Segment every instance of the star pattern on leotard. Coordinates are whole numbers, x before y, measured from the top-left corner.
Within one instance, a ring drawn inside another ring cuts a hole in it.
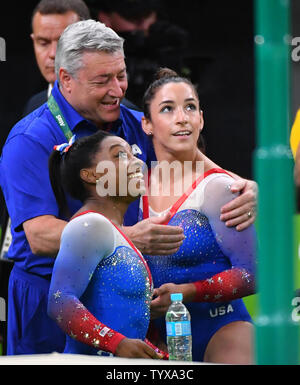
[[[57,299],[61,297],[62,292],[59,290],[57,290],[53,295],[55,299]]]

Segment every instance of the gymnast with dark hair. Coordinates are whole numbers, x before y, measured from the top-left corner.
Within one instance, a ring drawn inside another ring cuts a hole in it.
[[[67,335],[64,353],[71,353],[95,355],[105,355],[111,353],[116,356],[132,358],[162,358],[163,354],[145,339],[150,319],[150,304],[153,289],[151,273],[142,255],[121,230],[124,215],[129,204],[139,196],[144,190],[142,167],[144,162],[133,156],[131,148],[127,142],[121,138],[100,130],[95,134],[74,141],[73,137],[70,143],[56,146],[49,160],[49,169],[51,184],[62,213],[67,209],[65,191],[72,197],[83,202],[83,206],[74,215],[63,230],[60,247],[54,266],[48,298],[48,314]],[[115,194],[110,194],[102,187],[99,191],[98,184],[107,177],[115,189]],[[100,167],[102,163],[111,165],[113,171],[109,175]],[[127,194],[124,194],[124,188],[118,180],[127,181]]]
[[[141,127],[142,113],[127,108],[121,104],[128,86],[123,46],[124,41],[113,30],[98,22],[91,20],[75,22],[68,26],[61,35],[56,50],[55,61],[57,81],[54,85],[49,101],[38,110],[16,124],[11,131],[3,148],[0,165],[0,181],[11,221],[12,242],[6,257],[15,262],[9,278],[8,303],[8,321],[7,354],[35,354],[61,352],[65,345],[65,336],[57,326],[46,314],[49,286],[54,261],[60,245],[61,233],[70,217],[60,214],[49,180],[48,160],[54,145],[68,141],[75,133],[77,138],[90,135],[101,129],[111,132],[124,139],[133,147],[134,153],[148,165],[155,159],[154,151]],[[138,249],[147,254],[169,254],[177,251],[183,239],[182,229],[178,227],[160,225],[166,218],[150,218],[137,224],[138,210],[138,199],[129,206],[124,219],[123,230]],[[238,177],[231,189],[241,193],[238,197],[222,208],[221,217],[228,226],[233,226],[240,230],[249,226],[255,219],[256,194],[257,186],[255,182]],[[67,197],[71,216],[82,206],[82,202]]]
[[[204,125],[204,121],[196,89],[188,79],[179,76],[169,69],[160,69],[155,80],[146,91],[144,99],[144,115],[142,122],[144,132],[151,138],[158,162],[155,168],[151,169],[147,195],[142,196],[140,208],[143,215],[140,219],[163,216],[168,212],[171,216],[166,224],[183,227],[185,238],[178,251],[169,256],[153,255],[145,256],[153,277],[155,298],[151,304],[151,316],[161,335],[165,338],[165,325],[164,316],[170,304],[170,293],[183,292],[183,299],[191,314],[191,321],[193,345],[193,360],[237,364],[251,364],[253,358],[251,318],[241,298],[255,293],[255,269],[256,237],[253,225],[240,232],[226,226],[220,219],[219,212],[221,207],[236,197],[230,189],[233,179],[231,175],[207,158],[199,148],[199,136]],[[169,173],[165,172],[164,167],[169,167]]]

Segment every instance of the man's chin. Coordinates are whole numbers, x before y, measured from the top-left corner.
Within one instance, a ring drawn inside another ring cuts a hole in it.
[[[102,112],[101,116],[103,121],[107,123],[110,123],[115,121],[119,118],[120,114],[120,105],[119,105],[113,109],[109,110],[107,109],[102,111]]]
[[[53,85],[56,80],[56,78],[55,73],[47,73],[43,74],[43,75],[48,84],[52,84]]]

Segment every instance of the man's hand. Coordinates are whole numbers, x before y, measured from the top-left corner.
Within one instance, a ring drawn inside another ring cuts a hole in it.
[[[168,212],[165,216],[149,218],[139,222],[135,225],[122,228],[124,232],[135,245],[143,254],[152,255],[168,255],[177,252],[184,239],[183,229],[178,226],[173,226],[163,225],[170,219],[170,215]]]
[[[58,252],[60,245],[60,241],[62,232],[67,223],[67,222],[57,218],[51,215],[44,215],[42,216],[38,216],[24,222],[23,227],[26,237],[31,248],[32,253],[40,255],[44,255],[51,256],[55,257]]]
[[[240,195],[225,205],[221,209],[221,214],[220,219],[225,222],[226,226],[231,227],[235,226],[237,231],[241,231],[245,229],[254,223],[256,217],[257,195],[258,188],[256,182],[249,180],[238,178],[232,183],[231,188],[232,193],[240,193]]]

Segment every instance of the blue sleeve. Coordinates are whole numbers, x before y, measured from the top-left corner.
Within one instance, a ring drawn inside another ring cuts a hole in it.
[[[110,329],[109,325],[105,325],[92,314],[80,300],[89,283],[96,268],[101,260],[112,253],[115,248],[115,238],[112,224],[106,218],[99,214],[94,213],[90,213],[79,216],[68,223],[63,232],[61,240],[61,246],[55,262],[48,297],[48,314],[58,325],[65,333],[79,341],[91,346],[114,352],[118,344],[124,337],[123,335]]]
[[[233,180],[231,177],[224,175],[219,175],[208,182],[205,188],[202,212],[206,215],[209,221],[217,242],[222,251],[230,260],[233,268],[237,267],[248,271],[249,273],[254,274],[256,269],[256,234],[254,224],[242,231],[238,231],[233,227],[227,227],[224,222],[220,220],[221,207],[236,197],[236,195],[231,192],[230,187]]]
[[[77,217],[69,222],[62,233],[60,249],[56,259],[54,265],[49,294],[49,302],[50,310],[56,307],[53,294],[58,291],[62,293],[62,296],[70,295],[79,299],[87,287],[95,269],[101,260],[106,256],[112,253],[115,245],[114,234],[111,223],[102,215],[95,213],[89,213]]]
[[[18,134],[10,139],[4,147],[1,162],[1,182],[9,212],[15,229],[21,225],[25,221],[40,215],[58,215],[58,207],[50,184],[48,168],[49,150],[40,143],[30,136],[25,134]]]
[[[222,206],[232,200],[234,196],[229,188],[233,178],[226,176],[220,175],[208,181],[204,191],[202,211],[208,219],[217,243],[224,254],[230,261],[231,267],[204,280],[195,282],[196,290],[195,302],[213,302],[234,300],[255,293],[256,241],[256,237],[255,230],[253,225],[244,230],[239,232],[234,228],[229,228],[220,219],[220,211]]]

